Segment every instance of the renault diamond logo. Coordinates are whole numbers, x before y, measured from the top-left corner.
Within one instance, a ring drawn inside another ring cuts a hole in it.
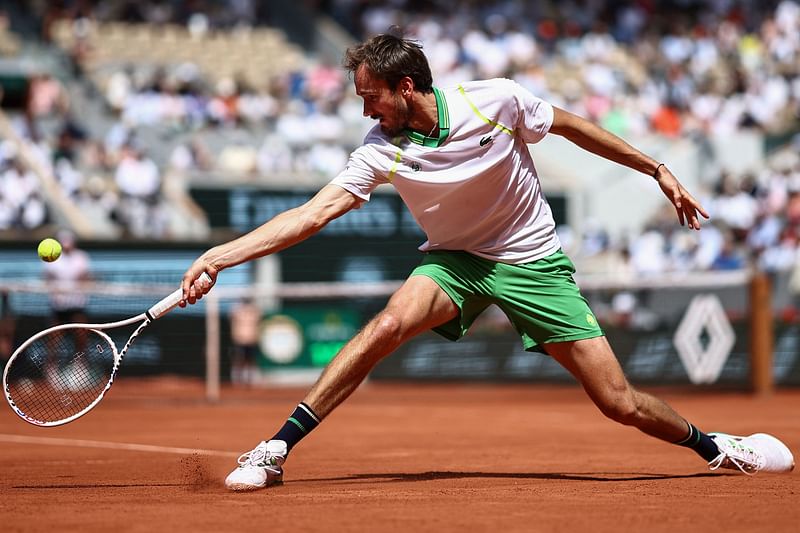
[[[479,141],[480,146],[484,146],[492,142],[493,140],[494,139],[490,136],[488,135],[484,137]]]
[[[735,342],[735,333],[717,296],[713,294],[698,294],[692,300],[674,335],[673,341],[690,381],[695,384],[715,383],[720,376]],[[707,343],[703,342],[704,331],[708,339]]]

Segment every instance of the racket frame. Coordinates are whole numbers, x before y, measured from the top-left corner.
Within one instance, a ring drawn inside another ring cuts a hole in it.
[[[15,413],[25,421],[40,427],[52,427],[62,425],[71,422],[84,415],[99,404],[113,383],[124,356],[138,335],[152,322],[175,308],[182,300],[182,289],[177,289],[150,308],[146,312],[124,320],[107,323],[76,323],[57,325],[44,330],[31,337],[16,349],[6,364],[3,373],[2,387],[7,402]],[[9,371],[17,357],[24,352],[27,347],[37,340],[49,334],[68,329],[86,329],[98,334],[106,340],[113,351],[114,362],[110,376],[103,390],[99,393],[97,398],[79,412],[61,420],[53,421],[43,421],[27,414],[19,408],[10,393],[10,387],[7,381]],[[141,322],[129,337],[122,350],[118,350],[117,346],[104,331],[130,325]],[[204,272],[199,279],[210,285],[212,279]]]

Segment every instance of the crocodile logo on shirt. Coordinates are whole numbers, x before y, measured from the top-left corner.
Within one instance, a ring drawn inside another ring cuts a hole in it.
[[[479,141],[479,145],[482,147],[492,142],[493,140],[494,139],[490,136],[488,135],[484,137]]]

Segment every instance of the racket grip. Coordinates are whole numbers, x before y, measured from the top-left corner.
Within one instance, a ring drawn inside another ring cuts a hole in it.
[[[147,313],[151,320],[154,320],[167,313],[176,307],[180,303],[183,298],[182,288],[179,288],[169,295],[151,307]],[[198,279],[210,285],[212,281],[209,275],[204,271]]]

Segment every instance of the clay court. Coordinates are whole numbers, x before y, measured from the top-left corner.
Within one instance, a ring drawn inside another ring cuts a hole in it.
[[[1,522],[3,531],[178,531],[721,531],[730,532],[795,531],[800,517],[800,477],[798,473],[749,477],[730,471],[710,472],[692,452],[662,443],[604,419],[577,388],[530,385],[404,385],[367,383],[294,451],[287,465],[284,485],[253,493],[229,493],[221,483],[239,454],[269,435],[303,395],[303,389],[223,390],[222,402],[212,405],[203,401],[202,383],[168,379],[120,381],[98,408],[78,421],[59,428],[41,429],[26,424],[6,408],[0,410]],[[787,390],[763,399],[744,394],[667,389],[654,391],[703,429],[743,434],[760,431],[778,434],[797,454],[800,449],[800,391]]]

